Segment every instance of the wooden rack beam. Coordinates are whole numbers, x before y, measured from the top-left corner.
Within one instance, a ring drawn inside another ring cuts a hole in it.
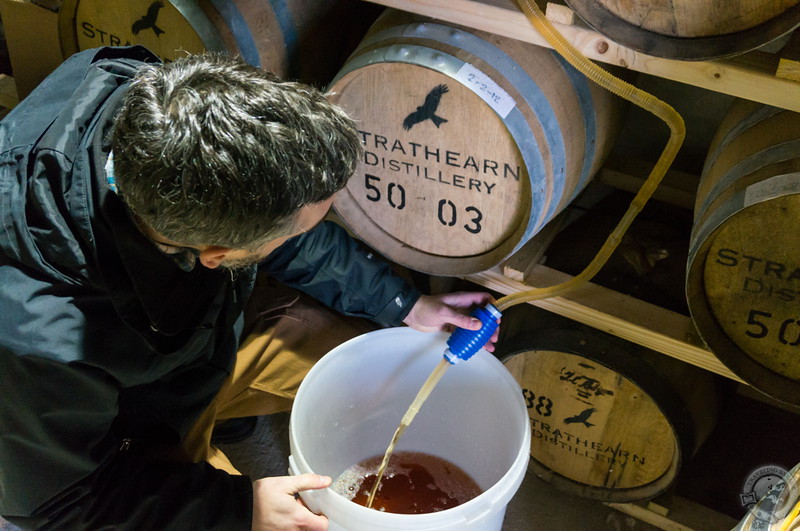
[[[580,51],[590,59],[631,69],[640,72],[684,83],[718,92],[800,112],[800,82],[775,75],[780,58],[774,54],[758,51],[749,52],[730,59],[710,61],[684,61],[652,57],[622,46],[583,25],[552,24]],[[373,3],[399,9],[547,47],[548,43],[535,29],[514,0],[368,0]]]
[[[536,306],[697,366],[739,382],[743,382],[718,360],[703,344],[690,317],[648,303],[595,284],[587,283],[562,296],[531,302]],[[524,281],[515,280],[504,274],[501,266],[465,277],[466,279],[490,289],[506,294],[528,290],[532,288],[554,285],[569,280],[571,276],[542,265],[536,265],[527,272]]]

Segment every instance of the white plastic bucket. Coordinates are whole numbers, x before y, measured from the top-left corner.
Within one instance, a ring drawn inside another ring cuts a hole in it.
[[[312,511],[327,515],[331,531],[428,530],[488,531],[501,529],[507,505],[523,480],[529,459],[530,429],[527,411],[519,385],[500,361],[484,349],[467,361],[449,368],[398,443],[396,450],[423,452],[447,459],[461,468],[477,482],[484,493],[463,504],[440,512],[410,515],[387,513],[365,508],[328,489],[302,492],[302,498]],[[369,333],[353,339],[332,350],[315,365],[300,386],[290,418],[289,474],[314,473],[336,477],[351,466],[367,458],[384,453],[404,413],[431,372],[443,357],[447,334],[421,333],[408,328],[392,328]]]

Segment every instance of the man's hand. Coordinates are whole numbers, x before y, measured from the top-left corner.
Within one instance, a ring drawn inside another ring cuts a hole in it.
[[[304,474],[300,475],[262,478],[253,482],[253,511],[252,530],[257,531],[298,531],[302,530],[315,531],[326,531],[328,527],[328,520],[325,516],[313,514],[295,495],[303,490],[327,488],[331,483],[331,478],[314,474]]]
[[[469,316],[470,310],[477,306],[481,306],[494,301],[489,293],[475,292],[456,292],[451,293],[433,296],[429,295],[422,295],[406,317],[404,321],[408,326],[416,330],[425,332],[442,331],[452,331],[456,327],[472,330],[478,330],[483,325],[479,319]],[[494,352],[494,344],[497,340],[498,330],[493,335],[484,348],[490,352]]]

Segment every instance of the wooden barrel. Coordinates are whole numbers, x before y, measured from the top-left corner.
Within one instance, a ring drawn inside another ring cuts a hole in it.
[[[357,0],[338,0],[321,2],[317,0],[63,0],[59,9],[59,29],[64,57],[78,51],[100,46],[142,44],[168,62],[186,54],[211,50],[241,55],[248,63],[271,71],[282,77],[289,77],[312,83],[328,84],[348,52],[339,49],[355,21],[354,12]]]
[[[800,406],[800,315],[797,310],[800,299],[800,204],[800,114],[743,100],[736,100],[723,120],[710,148],[698,189],[687,269],[687,302],[698,331],[711,351],[739,377],[770,396]]]
[[[682,60],[705,60],[735,55],[760,47],[789,32],[800,24],[800,0],[567,0],[567,4],[585,21],[597,31],[615,42],[649,55]]]
[[[443,276],[474,273],[497,265],[533,236],[585,187],[610,149],[624,105],[620,99],[594,85],[550,50],[537,46],[389,9],[377,20],[330,86],[330,97],[358,121],[365,156],[345,189],[333,203],[340,217],[356,235],[397,263],[424,272]]]
[[[718,409],[717,381],[711,373],[528,305],[508,309],[503,317],[497,353],[519,383],[528,406],[532,435],[530,468],[541,478],[560,490],[582,497],[610,502],[627,502],[651,498],[665,491],[675,480],[682,466],[697,450],[713,429]]]

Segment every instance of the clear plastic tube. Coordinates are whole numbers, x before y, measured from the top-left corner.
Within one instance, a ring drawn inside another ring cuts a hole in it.
[[[650,174],[631,203],[627,211],[596,256],[582,272],[569,280],[560,284],[513,293],[498,300],[496,306],[500,311],[517,304],[558,296],[587,282],[602,268],[619,244],[623,235],[654,192],[672,163],[685,138],[685,127],[683,119],[671,106],[652,95],[614,76],[592,62],[568,42],[564,38],[549,22],[533,0],[516,0],[533,25],[564,59],[595,83],[655,115],[666,123],[670,130],[670,137],[668,142]]]

